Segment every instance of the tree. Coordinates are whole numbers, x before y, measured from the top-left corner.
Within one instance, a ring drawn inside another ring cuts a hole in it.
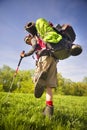
[[[14,75],[15,71],[11,68],[8,66],[4,65],[0,70],[0,91],[3,91],[8,92],[9,90],[12,92],[16,92],[29,93],[33,93],[34,89],[34,82],[33,84],[32,78],[34,74],[34,70],[28,70],[30,71],[24,70],[19,71],[21,70],[19,70],[15,78]],[[87,93],[87,77],[84,77],[83,81],[81,82],[73,82],[69,79],[65,79],[67,78],[62,77],[61,73],[59,73],[57,74],[58,80],[58,86],[55,92],[56,93],[68,95],[74,95],[81,96],[85,95],[86,97]],[[12,81],[13,81],[12,87],[11,90],[10,89]]]
[[[86,83],[87,83],[87,77],[84,77],[83,82]]]
[[[9,87],[11,83],[12,77],[13,69],[12,69],[8,66],[4,65],[2,69],[0,69],[0,85],[3,85],[3,90],[7,92],[8,90],[9,92]]]

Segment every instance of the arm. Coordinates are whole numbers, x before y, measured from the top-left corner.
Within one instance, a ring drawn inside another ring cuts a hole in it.
[[[25,55],[21,54],[22,57],[26,57],[32,55],[35,51],[37,46],[37,42],[35,38],[32,38],[31,42],[32,46],[31,50],[27,53],[23,54]]]
[[[24,57],[32,55],[35,51],[36,50],[37,42],[35,38],[32,38],[31,43],[32,43],[32,47],[30,51],[27,53],[25,53]]]

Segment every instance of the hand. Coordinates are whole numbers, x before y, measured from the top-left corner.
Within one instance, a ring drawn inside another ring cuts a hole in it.
[[[23,51],[22,53],[21,51],[20,57],[24,58],[25,54],[25,51]]]

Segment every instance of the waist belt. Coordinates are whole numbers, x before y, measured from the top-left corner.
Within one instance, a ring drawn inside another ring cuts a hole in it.
[[[45,50],[47,49],[43,50],[42,50],[39,55],[40,57],[43,56],[51,56],[51,54],[50,50]]]

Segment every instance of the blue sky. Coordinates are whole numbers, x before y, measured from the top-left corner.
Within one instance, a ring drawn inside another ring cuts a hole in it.
[[[73,81],[82,81],[84,77],[87,77],[87,1],[85,0],[37,0],[0,0],[0,69],[3,65],[7,65],[14,69],[16,69],[20,57],[20,53],[23,49],[27,52],[30,48],[29,46],[24,43],[24,38],[27,34],[27,33],[24,29],[24,25],[28,22],[33,21],[35,22],[38,18],[42,17],[48,20],[49,21],[53,22],[53,24],[58,24],[68,23],[72,25],[76,33],[76,38],[75,43],[79,44],[81,45],[83,49],[83,53],[81,55],[74,57],[69,57],[68,59],[60,61],[57,66],[58,70],[58,72],[62,74],[62,76]],[[35,67],[34,61],[31,55],[30,57],[24,58],[20,66],[20,70],[25,69],[34,69]]]

